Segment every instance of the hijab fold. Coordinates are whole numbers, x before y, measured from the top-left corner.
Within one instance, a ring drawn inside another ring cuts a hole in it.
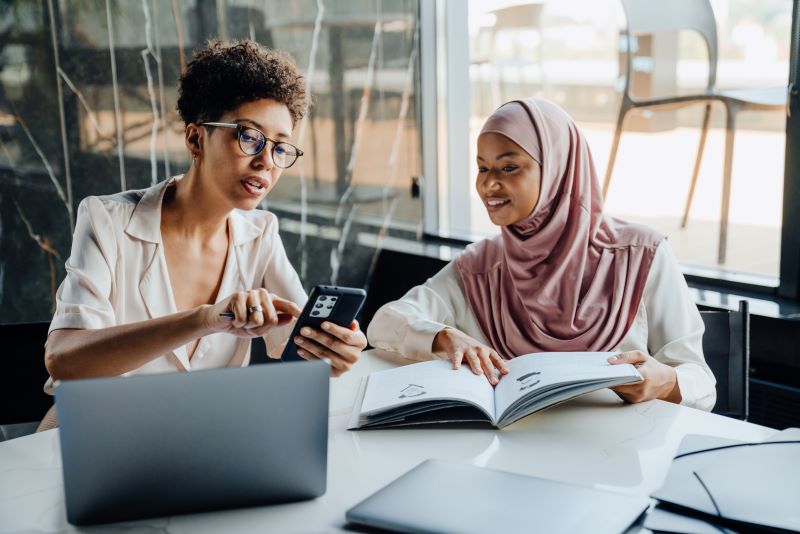
[[[455,260],[468,299],[485,336],[496,351],[506,358],[534,352],[557,351],[605,351],[615,349],[626,335],[635,318],[657,247],[664,237],[647,227],[625,222],[604,215],[599,183],[587,142],[573,120],[559,107],[542,99],[529,98],[505,103],[489,117],[480,133],[498,133],[512,140],[541,165],[541,182],[538,204],[529,216],[516,224],[502,228],[501,235],[472,244]]]

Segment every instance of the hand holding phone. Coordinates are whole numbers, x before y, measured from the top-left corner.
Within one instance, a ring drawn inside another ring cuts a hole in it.
[[[281,357],[281,361],[300,361],[305,360],[297,352],[298,348],[294,340],[297,336],[301,335],[301,328],[308,327],[320,330],[322,323],[327,321],[342,327],[349,328],[357,316],[365,300],[366,293],[363,289],[322,285],[314,287],[300,317],[297,321]]]

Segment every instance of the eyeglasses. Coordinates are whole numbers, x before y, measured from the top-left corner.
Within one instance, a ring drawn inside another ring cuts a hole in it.
[[[203,122],[199,125],[214,127],[236,129],[240,148],[244,154],[254,156],[260,154],[266,146],[268,141],[272,143],[271,156],[275,165],[284,169],[291,167],[303,153],[303,151],[289,143],[277,141],[267,138],[266,135],[257,129],[234,123]]]

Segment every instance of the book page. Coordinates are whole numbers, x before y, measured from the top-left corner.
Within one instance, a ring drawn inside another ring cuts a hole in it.
[[[474,375],[465,363],[460,370],[453,370],[449,360],[433,360],[373,373],[369,377],[360,412],[362,416],[372,415],[385,410],[415,403],[442,400],[455,400],[464,401],[477,405],[494,419],[494,390],[485,377]]]
[[[559,384],[612,379],[620,377],[638,376],[638,372],[629,364],[610,365],[607,361],[608,357],[618,353],[612,352],[561,352],[557,353],[538,353],[521,356],[506,362],[510,373],[502,377],[495,389],[497,419],[513,403],[521,398],[546,388],[551,388]]]

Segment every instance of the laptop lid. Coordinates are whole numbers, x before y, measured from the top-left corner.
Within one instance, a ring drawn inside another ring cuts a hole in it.
[[[191,372],[65,381],[56,386],[56,396],[68,522],[75,524],[90,524],[310,499],[324,494],[326,485],[329,382],[329,365],[316,361]]]
[[[427,460],[346,512],[346,519],[352,523],[405,533],[457,533],[462,534],[496,532],[507,534],[537,532],[575,534],[623,533],[649,506],[649,498],[624,495],[555,481],[463,464],[434,460]]]

